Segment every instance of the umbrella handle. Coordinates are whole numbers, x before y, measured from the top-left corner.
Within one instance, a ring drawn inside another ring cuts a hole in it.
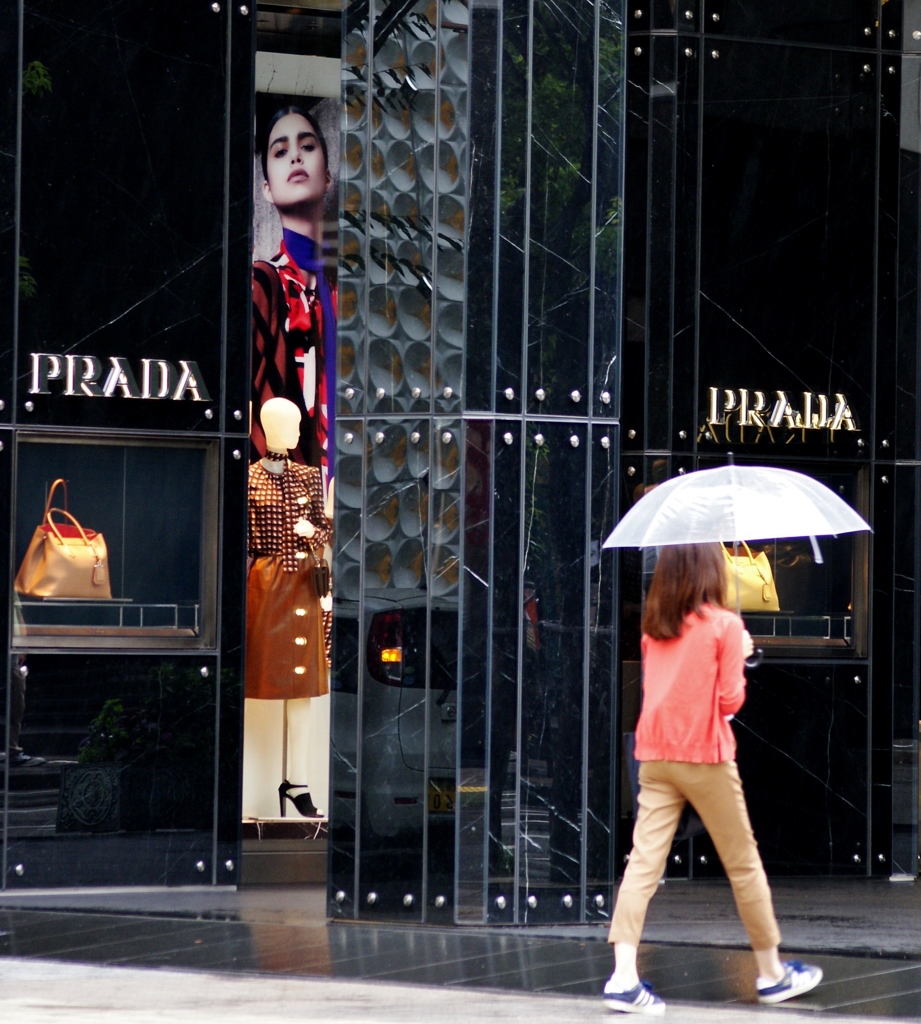
[[[745,668],[752,669],[759,667],[762,663],[764,659],[764,652],[763,648],[756,648],[752,656],[744,660]]]

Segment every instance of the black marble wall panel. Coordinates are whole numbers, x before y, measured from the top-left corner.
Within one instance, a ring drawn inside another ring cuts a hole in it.
[[[211,399],[221,399],[226,134],[227,8],[216,15],[208,4],[181,3],[166,18],[160,5],[142,0],[101,11],[95,4],[32,0],[24,6],[23,49],[26,66],[43,69],[39,86],[24,98],[22,128],[20,254],[27,259],[32,283],[20,303],[17,343],[17,409],[21,422],[67,424],[78,416],[83,426],[181,428],[211,425],[203,417],[206,401],[133,401],[117,393],[110,399],[30,393],[31,352],[98,357],[108,370],[110,356],[128,357],[137,380],[141,378],[140,358],[196,361]]]
[[[216,749],[217,659],[198,655],[171,659],[81,654],[19,654],[10,659],[11,688],[24,704],[20,744],[28,754],[42,753],[43,763],[9,767],[6,887],[107,885],[206,884],[212,881]]]
[[[876,195],[876,141],[878,61],[861,54],[815,49],[756,45],[723,39],[712,52],[705,52],[701,200],[699,416],[705,416],[705,388],[715,386],[846,394],[860,426],[868,433],[872,424]],[[857,454],[856,435],[839,431],[833,441],[835,453]],[[827,448],[816,431],[817,440],[804,439],[808,445]]]
[[[19,6],[7,3],[0,12],[0,122],[0,338],[0,399],[5,407],[0,411],[0,422],[9,422],[12,397],[12,346],[19,300],[20,270],[16,225],[17,213],[17,158],[22,69],[20,65],[20,34],[21,22]],[[29,277],[24,277],[23,286],[29,291]]]

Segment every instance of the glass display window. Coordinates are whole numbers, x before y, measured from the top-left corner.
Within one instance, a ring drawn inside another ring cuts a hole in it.
[[[741,605],[741,613],[756,645],[778,656],[786,650],[798,657],[838,655],[865,656],[867,643],[867,599],[868,533],[855,533],[833,536],[760,539],[737,545],[725,544],[727,568],[727,602],[731,608]],[[867,468],[826,469],[802,470],[829,487],[866,518],[868,501]],[[734,579],[739,578],[738,597]]]
[[[13,584],[13,646],[23,648],[77,647],[84,648],[210,648],[215,642],[217,507],[217,443],[213,441],[97,439],[22,434],[17,441],[14,536],[16,573]]]

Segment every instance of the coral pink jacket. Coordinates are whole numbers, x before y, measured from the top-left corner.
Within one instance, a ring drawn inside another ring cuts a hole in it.
[[[643,705],[636,732],[635,756],[638,761],[663,760],[699,763],[718,763],[735,758],[735,737],[726,716],[734,715],[743,705],[745,698],[744,660],[742,647],[744,624],[739,616],[725,609],[707,605],[702,610],[702,617],[692,612],[686,617],[681,636],[667,640],[656,640],[644,634],[642,638],[643,674]]]

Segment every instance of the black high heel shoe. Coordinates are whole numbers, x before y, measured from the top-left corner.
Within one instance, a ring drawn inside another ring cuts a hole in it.
[[[313,804],[309,791],[292,796],[289,791],[293,789],[308,789],[303,785],[290,784],[286,779],[278,786],[280,814],[283,819],[286,815],[286,799],[291,800],[299,814],[305,817],[322,817],[324,813]]]

